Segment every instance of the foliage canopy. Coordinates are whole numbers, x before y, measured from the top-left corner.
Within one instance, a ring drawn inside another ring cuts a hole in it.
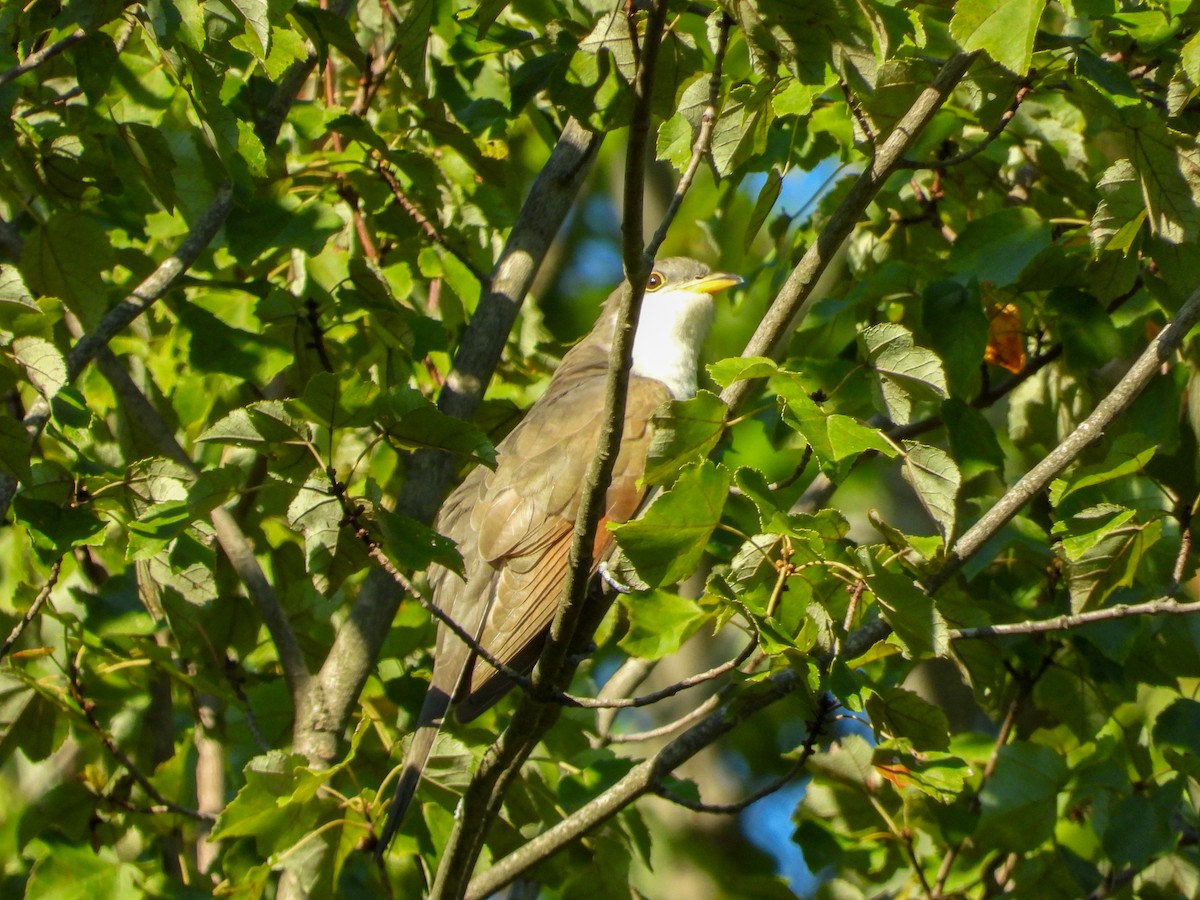
[[[1173,897],[1200,895],[1196,798],[1200,783],[1200,623],[1191,522],[1200,500],[1198,348],[1188,333],[1200,313],[1200,12],[1182,0],[960,0],[956,3],[616,0],[302,0],[33,1],[0,9],[0,560],[0,783],[0,855],[6,887],[29,896],[483,896],[525,876],[549,897],[668,896],[688,877],[689,896],[792,896],[771,862],[801,850],[818,897]],[[746,277],[746,289],[718,315],[702,393],[663,412],[648,478],[665,491],[643,519],[618,529],[622,573],[641,589],[615,602],[568,690],[618,698],[714,670],[694,687],[628,711],[515,698],[441,739],[419,809],[380,867],[371,859],[399,750],[426,685],[434,622],[414,597],[430,564],[458,565],[456,548],[429,526],[440,495],[468,465],[493,463],[495,443],[525,407],[666,214],[664,253],[691,255]],[[495,791],[474,773],[488,749],[521,777]],[[758,797],[793,797],[770,817],[733,816]]]

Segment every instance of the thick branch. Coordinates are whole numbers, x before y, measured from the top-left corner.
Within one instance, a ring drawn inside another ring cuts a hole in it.
[[[861,174],[788,278],[743,352],[743,356],[773,356],[779,352],[787,335],[806,310],[806,304],[819,278],[887,179],[896,169],[904,154],[931,119],[966,72],[976,53],[958,53],[947,61],[932,84],[922,92],[876,153],[869,167]],[[723,390],[722,399],[735,411],[743,404],[752,388],[752,381],[742,380]]]

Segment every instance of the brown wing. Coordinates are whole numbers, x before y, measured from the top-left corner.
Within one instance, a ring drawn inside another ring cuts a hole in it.
[[[562,588],[581,486],[598,439],[606,376],[603,364],[570,366],[567,360],[545,395],[498,448],[497,471],[472,475],[447,503],[439,520],[440,529],[458,542],[469,569],[467,586],[455,578],[440,577],[435,586],[435,598],[498,659],[523,671],[532,667],[555,612]],[[643,472],[650,434],[649,417],[669,397],[666,388],[658,382],[637,378],[631,380],[624,435],[607,498],[607,509],[594,545],[597,564],[612,549],[606,521],[625,522],[636,510],[643,495],[637,484]],[[456,681],[458,717],[464,721],[485,710],[511,686],[493,667],[453,648],[462,642],[439,633],[437,670],[446,656],[463,676]]]

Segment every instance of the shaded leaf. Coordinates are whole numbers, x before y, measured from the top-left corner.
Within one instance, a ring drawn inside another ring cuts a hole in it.
[[[994,774],[983,786],[980,795],[980,815],[974,839],[983,846],[999,848],[1006,852],[1032,851],[1052,836],[1057,819],[1057,795],[1069,778],[1069,771],[1062,755],[1052,748],[1024,741],[1015,741],[1000,748]]]
[[[906,440],[902,475],[913,488],[923,506],[936,523],[947,547],[951,542],[957,521],[956,501],[963,478],[956,463],[945,451],[935,447]]]
[[[309,440],[309,426],[288,413],[281,401],[261,401],[233,411],[202,433],[196,440],[231,444],[251,447],[266,444],[306,444]]]

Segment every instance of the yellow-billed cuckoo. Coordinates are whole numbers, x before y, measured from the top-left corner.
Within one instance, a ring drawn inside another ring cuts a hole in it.
[[[498,661],[524,673],[535,665],[561,596],[584,477],[599,439],[615,320],[623,287],[618,287],[609,297],[593,330],[566,354],[544,393],[513,431],[497,445],[497,468],[476,467],[444,503],[436,528],[456,542],[464,560],[466,581],[443,568],[431,572],[432,600]],[[684,257],[660,260],[649,277],[636,329],[622,440],[594,544],[594,568],[613,550],[607,522],[625,523],[638,509],[646,489],[640,484],[652,435],[651,415],[667,400],[694,396],[699,354],[713,316],[713,293],[742,282],[737,275],[710,272],[706,265]],[[382,855],[401,821],[417,787],[437,733],[452,703],[459,721],[468,721],[492,706],[513,684],[443,624],[438,629],[432,678],[407,754],[378,851]]]

